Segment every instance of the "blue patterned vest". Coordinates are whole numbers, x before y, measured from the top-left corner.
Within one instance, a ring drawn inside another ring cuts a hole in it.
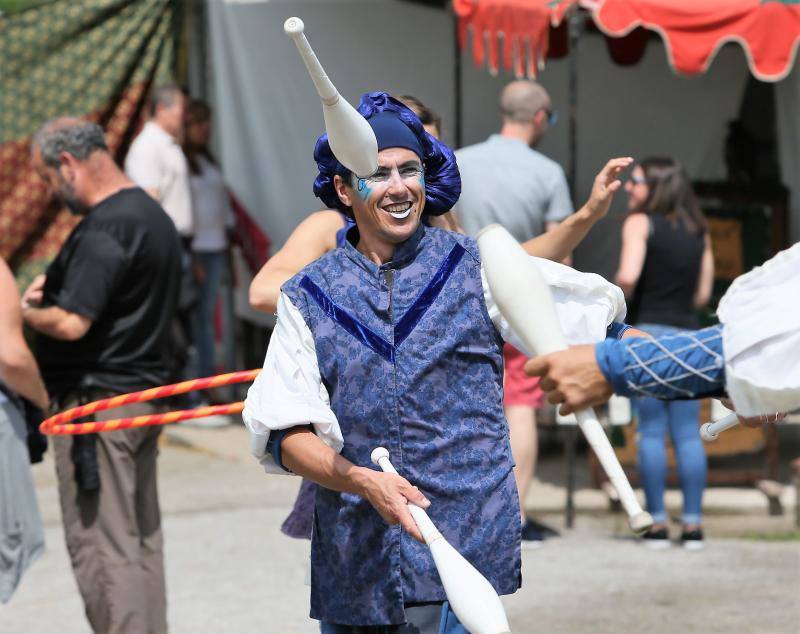
[[[370,454],[374,447],[385,446],[396,469],[432,501],[428,514],[448,541],[485,575],[500,594],[514,593],[520,586],[520,535],[519,506],[507,429],[502,406],[502,342],[485,308],[476,243],[464,236],[421,225],[413,237],[396,248],[393,261],[380,266],[361,255],[351,243],[357,240],[357,227],[350,230],[346,243],[305,268],[282,288],[307,322],[314,337],[319,368],[344,436],[343,456],[357,465],[371,467]],[[312,546],[311,618],[346,625],[384,625],[404,623],[404,604],[445,600],[444,592],[428,549],[401,531],[399,526],[390,527],[364,498],[317,487]]]

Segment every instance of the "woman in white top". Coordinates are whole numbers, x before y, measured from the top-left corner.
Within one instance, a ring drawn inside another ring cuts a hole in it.
[[[228,268],[229,246],[229,233],[233,225],[233,216],[229,198],[221,171],[208,147],[211,131],[211,109],[205,102],[193,99],[186,108],[185,123],[184,149],[189,167],[194,221],[194,234],[192,243],[198,292],[198,301],[193,320],[193,340],[197,353],[196,375],[201,378],[215,374],[214,353],[214,312],[222,280]]]

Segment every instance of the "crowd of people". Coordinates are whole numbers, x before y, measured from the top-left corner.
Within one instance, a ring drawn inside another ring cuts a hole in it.
[[[269,473],[294,473],[305,478],[283,531],[293,537],[311,539],[311,613],[325,633],[438,631],[433,624],[450,623],[446,632],[465,632],[453,615],[406,502],[427,508],[455,548],[481,570],[499,593],[513,593],[520,585],[520,547],[535,547],[557,532],[527,516],[526,505],[537,457],[537,412],[548,400],[566,411],[605,400],[614,391],[634,394],[639,430],[639,472],[654,524],[642,538],[652,548],[670,545],[664,499],[667,434],[675,447],[684,502],[681,543],[688,548],[703,547],[702,500],[707,465],[698,433],[698,402],[636,388],[622,357],[688,340],[721,355],[720,333],[699,331],[695,310],[709,302],[714,272],[709,232],[686,173],[673,158],[612,159],[598,174],[587,202],[574,212],[562,167],[534,148],[557,119],[549,95],[539,83],[520,79],[506,86],[500,97],[501,128],[486,141],[454,152],[441,139],[441,118],[417,98],[376,92],[363,95],[360,108],[378,139],[378,170],[358,176],[337,160],[324,134],[317,142],[315,193],[326,206],[305,219],[255,276],[248,291],[252,307],[278,316],[262,371],[249,392],[243,414],[257,458]],[[0,568],[0,600],[8,600],[25,569],[42,552],[43,535],[28,463],[41,449],[35,426],[46,414],[116,395],[216,373],[214,317],[224,279],[230,279],[233,215],[223,174],[210,148],[212,109],[172,84],[151,90],[149,118],[119,167],[109,153],[102,128],[88,121],[60,117],[41,126],[30,147],[33,166],[54,195],[82,219],[46,271],[20,297],[8,267],[0,260],[0,452],[0,494],[3,535],[21,527],[22,544]],[[156,479],[159,426],[53,438],[61,510],[69,554],[90,625],[95,632],[163,632],[167,630],[162,536]],[[473,237],[492,222],[505,226],[536,262],[551,289],[569,341],[586,345],[535,360],[496,306]],[[572,251],[608,210],[625,177],[629,213],[624,221],[617,285],[568,267]],[[370,469],[370,451],[377,445],[387,446],[402,476]],[[140,402],[95,415],[98,420],[153,413],[161,406]],[[711,388],[696,388],[689,396],[723,393],[719,379]],[[33,354],[23,337],[23,324],[36,334]],[[363,563],[363,544],[370,544],[371,566]],[[459,531],[459,522],[469,517],[474,530]]]

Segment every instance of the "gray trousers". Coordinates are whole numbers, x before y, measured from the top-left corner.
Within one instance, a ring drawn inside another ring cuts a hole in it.
[[[53,436],[65,538],[76,580],[83,599],[87,616],[94,632],[105,634],[160,634],[166,632],[166,594],[163,564],[163,547],[156,477],[156,463],[161,426],[97,433],[96,446],[100,477],[100,490],[88,493],[79,491],[75,481],[75,469],[71,456],[73,438],[69,436]],[[93,419],[102,420],[154,413],[154,407],[146,402],[97,413]],[[78,403],[73,400],[63,406],[70,407]]]

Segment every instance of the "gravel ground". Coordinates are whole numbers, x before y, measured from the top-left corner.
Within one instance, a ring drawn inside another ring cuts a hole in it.
[[[677,547],[661,552],[648,551],[628,536],[622,517],[602,512],[596,492],[582,491],[578,498],[579,514],[574,528],[547,542],[543,548],[523,553],[523,589],[504,599],[514,633],[721,632],[797,634],[800,615],[800,541],[776,539],[791,532],[791,513],[779,518],[768,518],[751,490],[742,492],[735,499],[753,501],[733,513],[728,507],[715,511],[715,500],[722,499],[712,489],[706,497],[708,545],[702,552],[687,552]],[[308,614],[308,588],[303,585],[308,544],[283,537],[277,529],[289,508],[298,484],[296,478],[266,477],[247,453],[243,429],[233,426],[219,430],[171,429],[160,460],[160,482],[165,534],[170,627],[173,633],[222,632],[310,633],[318,631]],[[60,523],[51,462],[35,467],[40,503],[47,526],[47,553],[31,567],[11,603],[0,607],[0,633],[73,634],[89,632],[69,566]],[[531,496],[545,507],[557,507],[563,492],[552,485],[536,485]],[[539,517],[557,527],[564,525],[561,515],[546,512]],[[768,537],[744,540],[736,536],[755,533]]]

